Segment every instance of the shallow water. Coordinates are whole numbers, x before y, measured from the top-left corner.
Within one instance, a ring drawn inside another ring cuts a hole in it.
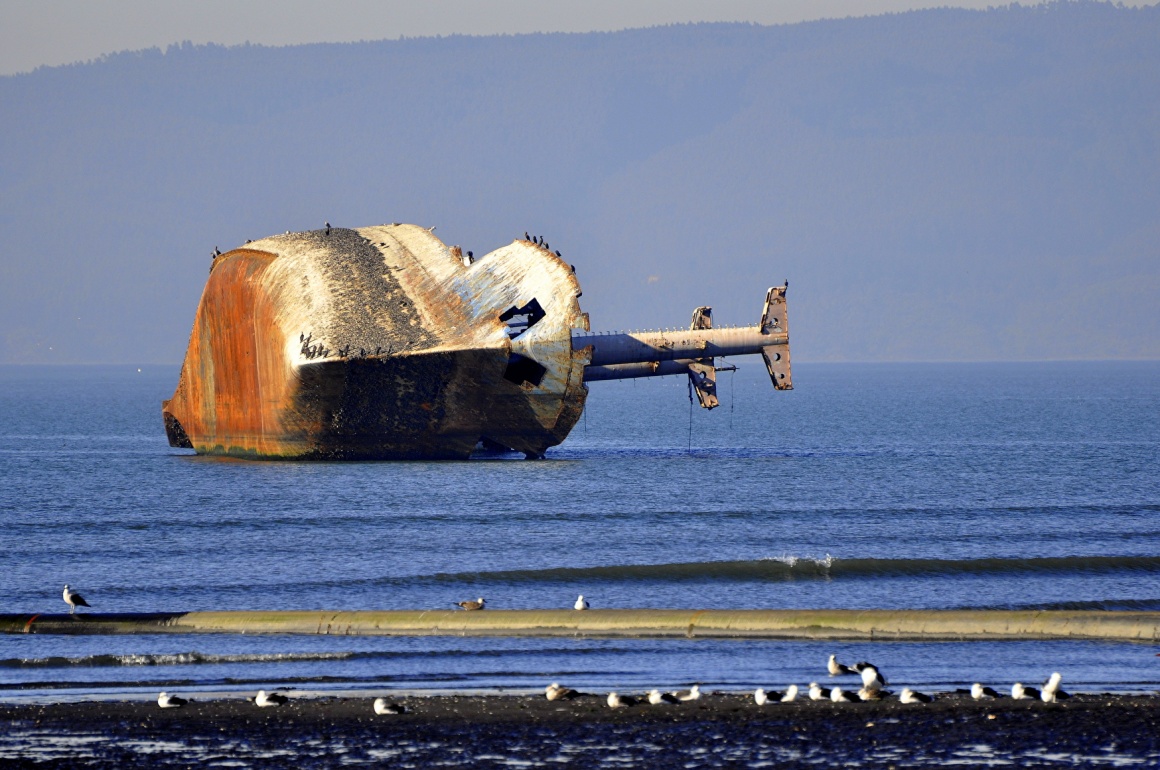
[[[1057,363],[922,365],[797,365],[793,393],[774,393],[758,364],[720,381],[721,409],[691,411],[683,380],[593,384],[585,419],[542,463],[496,454],[460,463],[314,463],[222,461],[167,447],[158,408],[176,384],[177,367],[0,367],[0,612],[61,612],[60,585],[69,581],[101,612],[219,609],[384,609],[436,607],[483,595],[495,608],[568,607],[581,592],[597,607],[832,607],[1160,609],[1160,363]],[[0,700],[53,691],[58,697],[129,691],[164,681],[211,689],[278,683],[315,687],[539,687],[556,677],[589,687],[697,681],[738,688],[814,679],[830,651],[874,660],[915,685],[948,687],[977,679],[1038,681],[1057,668],[1073,686],[1138,691],[1160,687],[1156,648],[1146,645],[1038,642],[842,645],[794,642],[243,637],[62,637],[0,636]]]

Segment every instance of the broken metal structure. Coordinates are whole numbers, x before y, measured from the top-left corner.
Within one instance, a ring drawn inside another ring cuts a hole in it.
[[[518,240],[476,260],[419,226],[395,224],[355,229],[330,229],[273,236],[216,256],[200,302],[176,392],[161,407],[170,444],[206,454],[262,458],[341,459],[467,459],[479,444],[516,450],[534,459],[564,440],[583,413],[588,381],[687,374],[703,408],[716,407],[715,358],[761,353],[776,389],[791,389],[785,286],[769,288],[759,324],[742,328],[712,328],[710,307],[697,308],[688,331],[593,334],[578,302],[581,292],[573,269],[558,256],[532,240]]]

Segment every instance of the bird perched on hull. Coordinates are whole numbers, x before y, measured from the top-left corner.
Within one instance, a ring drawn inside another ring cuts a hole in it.
[[[166,692],[161,692],[158,697],[157,701],[159,708],[179,708],[188,704],[189,700],[175,695],[171,695]]]
[[[859,673],[851,667],[841,663],[836,660],[836,655],[830,655],[827,668],[830,676],[835,676]]]
[[[329,221],[325,222],[325,235],[328,236],[331,234],[331,226],[329,222],[327,222]]]
[[[71,589],[69,585],[65,584],[63,590],[63,599],[70,607],[70,614],[74,614],[77,607],[91,607],[85,599],[77,592]]]
[[[580,595],[574,604],[574,610],[580,611],[589,609],[589,602],[585,599],[583,595]]]
[[[909,688],[903,688],[900,695],[900,702],[908,704],[911,703],[928,703],[933,700],[932,696],[922,693],[914,691]]]
[[[1040,697],[1041,693],[1038,689],[1031,687],[1027,687],[1019,682],[1013,684],[1011,692],[1012,698],[1016,700],[1029,699],[1034,699]]]
[[[991,687],[982,685],[981,683],[974,683],[971,688],[971,695],[974,700],[993,699],[1002,697],[1001,694]]]
[[[388,701],[384,698],[380,697],[375,699],[373,706],[374,713],[378,715],[389,715],[402,714],[406,712],[406,708],[400,704]]]
[[[253,700],[256,705],[260,707],[273,707],[286,704],[289,700],[286,696],[279,693],[267,693],[263,689],[259,691]]]
[[[476,611],[484,609],[486,603],[484,598],[480,597],[473,601],[465,601],[454,603],[453,604],[467,611]]]
[[[1070,694],[1060,689],[1061,678],[1061,673],[1055,672],[1050,677],[1048,681],[1044,684],[1040,693],[1041,700],[1046,703],[1054,703],[1060,700],[1070,698]]]

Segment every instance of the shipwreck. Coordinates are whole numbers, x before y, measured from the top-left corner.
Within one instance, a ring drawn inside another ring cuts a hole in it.
[[[758,323],[748,327],[713,328],[710,307],[696,308],[689,330],[593,333],[578,301],[582,293],[573,267],[533,238],[519,239],[478,259],[438,239],[431,230],[406,223],[353,229],[336,228],[268,237],[214,257],[174,396],[161,405],[170,446],[194,449],[200,454],[275,459],[467,459],[479,445],[518,451],[533,459],[564,440],[583,414],[589,381],[671,375],[686,376],[702,407],[716,407],[717,357],[761,354],[775,389],[792,389],[785,285],[768,289]]]

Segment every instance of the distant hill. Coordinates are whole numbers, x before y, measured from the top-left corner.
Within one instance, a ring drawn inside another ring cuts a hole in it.
[[[712,304],[720,322],[754,323],[764,288],[788,278],[795,360],[1160,358],[1160,12],[1088,2],[985,11],[942,10],[774,27],[704,24],[612,33],[463,37],[277,48],[180,46],[0,78],[0,362],[175,362],[181,359],[213,250],[281,231],[402,221],[431,226],[448,242],[482,254],[528,231],[544,235],[576,265],[594,328],[685,326],[695,305]]]

